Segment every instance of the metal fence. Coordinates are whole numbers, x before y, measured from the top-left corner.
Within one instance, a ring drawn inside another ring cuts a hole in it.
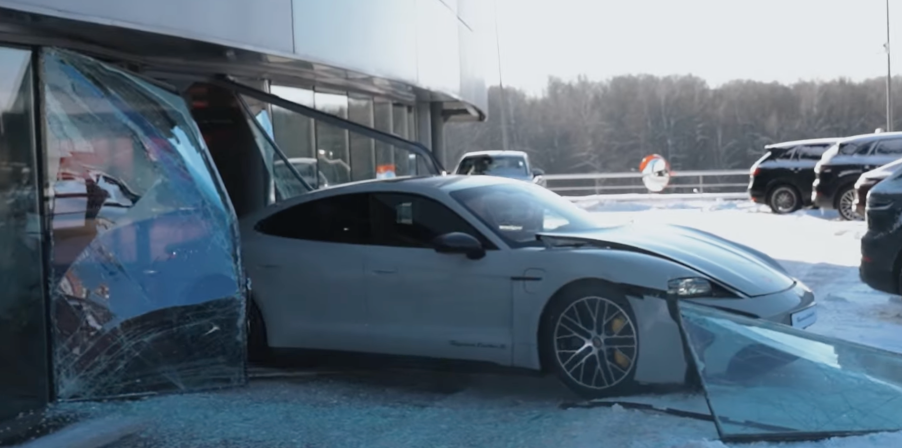
[[[544,176],[549,189],[563,196],[614,195],[649,193],[641,181],[642,175],[638,172],[622,172],[617,173],[555,174],[548,174]],[[710,195],[735,195],[740,196],[746,193],[748,184],[749,170],[705,170],[672,172],[669,186],[659,195],[676,194],[682,196],[689,194]]]

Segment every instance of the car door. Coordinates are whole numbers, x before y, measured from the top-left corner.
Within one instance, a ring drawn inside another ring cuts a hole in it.
[[[516,268],[508,262],[509,250],[499,250],[462,217],[439,201],[419,195],[403,193],[373,193],[370,197],[370,217],[372,228],[372,245],[367,251],[365,265],[370,333],[369,343],[375,345],[372,350],[391,354],[485,361],[509,365],[511,358],[511,278]],[[437,253],[430,244],[434,237],[451,232],[465,232],[479,239],[487,250],[484,258],[474,260],[463,255]]]
[[[363,270],[369,227],[366,195],[347,194],[318,199],[290,207],[242,229],[245,265],[252,282],[253,295],[263,315],[271,347],[340,350],[355,350],[365,331],[366,319],[366,295]]]

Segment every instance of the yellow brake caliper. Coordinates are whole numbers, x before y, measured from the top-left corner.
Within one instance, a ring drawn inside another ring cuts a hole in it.
[[[618,349],[614,349],[613,355],[615,363],[622,368],[625,369],[629,367],[631,360]],[[626,324],[626,320],[622,317],[615,317],[611,322],[611,329],[615,335],[619,333]]]

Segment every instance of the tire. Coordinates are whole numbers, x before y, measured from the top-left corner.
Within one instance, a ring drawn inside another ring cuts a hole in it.
[[[767,203],[771,209],[775,214],[787,214],[795,212],[801,208],[801,197],[798,191],[789,184],[778,185],[771,189],[767,199]]]
[[[265,324],[262,314],[253,299],[249,298],[249,302],[247,321],[247,337],[248,361],[254,363],[263,363],[269,361],[271,357],[271,350],[268,344]]]
[[[841,188],[837,193],[834,203],[834,207],[839,213],[842,220],[851,221],[861,220],[861,217],[857,213],[854,206],[855,192],[853,186],[849,185]]]
[[[543,318],[540,334],[539,347],[544,368],[555,373],[561,382],[578,395],[587,399],[591,399],[634,394],[640,390],[634,379],[640,344],[636,318],[624,294],[614,287],[602,282],[588,282],[566,287],[552,298]],[[587,328],[593,326],[591,334]]]

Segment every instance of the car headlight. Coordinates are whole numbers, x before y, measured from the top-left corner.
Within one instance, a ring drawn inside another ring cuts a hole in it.
[[[707,279],[695,277],[683,278],[673,279],[668,281],[668,294],[678,298],[688,298],[708,296],[712,295],[713,288],[711,284]]]

